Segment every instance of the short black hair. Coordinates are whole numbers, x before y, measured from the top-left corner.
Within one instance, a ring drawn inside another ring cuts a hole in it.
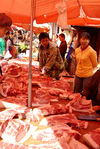
[[[61,34],[58,35],[62,37],[65,38],[65,34],[61,33]]]
[[[40,41],[45,38],[48,38],[49,40],[49,34],[45,32],[41,32],[39,36],[39,41]]]
[[[90,40],[90,34],[88,32],[84,32],[80,35],[80,39],[83,37],[85,37]]]
[[[0,27],[10,27],[12,24],[12,19],[4,13],[0,13]]]
[[[10,35],[10,31],[8,31],[7,30],[6,35]]]
[[[21,30],[18,30],[18,32],[21,36],[22,34]]]

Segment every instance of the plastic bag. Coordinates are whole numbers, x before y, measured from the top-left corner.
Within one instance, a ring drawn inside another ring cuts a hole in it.
[[[12,56],[9,51],[7,51],[4,57],[4,59],[10,59]]]

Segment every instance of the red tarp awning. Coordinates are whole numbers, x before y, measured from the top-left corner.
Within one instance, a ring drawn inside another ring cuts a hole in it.
[[[64,0],[66,1],[67,11],[67,15],[68,21],[67,19],[68,25],[80,25],[84,26],[91,25],[100,26],[100,0]],[[12,19],[13,21],[13,23],[23,23],[28,24],[30,23],[31,7],[31,0],[1,0],[0,3],[0,12],[4,12],[8,14]],[[37,23],[41,23],[56,22],[58,17],[58,12],[56,6],[57,3],[61,2],[61,0],[35,0],[35,6],[34,4],[35,14],[35,18],[37,22]],[[80,9],[81,7],[85,15],[84,18],[80,17]]]

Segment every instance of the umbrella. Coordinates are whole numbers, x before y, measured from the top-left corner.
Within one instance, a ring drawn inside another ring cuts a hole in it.
[[[58,13],[57,4],[63,2],[67,3],[66,4],[67,12],[67,21],[68,25],[79,25],[86,26],[90,25],[99,26],[100,28],[100,12],[99,14],[100,8],[100,0],[36,0],[34,4],[36,9],[35,10],[35,18],[38,24],[39,23],[56,22],[59,14]],[[12,19],[14,23],[21,23],[30,24],[31,2],[31,0],[2,0],[0,1],[1,9],[0,7],[0,12],[6,12]]]

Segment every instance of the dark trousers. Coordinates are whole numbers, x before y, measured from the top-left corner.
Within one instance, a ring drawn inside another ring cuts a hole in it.
[[[86,87],[88,83],[91,78],[92,77],[82,78],[81,78],[77,76],[75,76],[74,87],[74,92],[77,93],[79,92],[80,94],[85,87],[86,89]]]
[[[0,65],[0,73],[2,76],[2,70]]]

